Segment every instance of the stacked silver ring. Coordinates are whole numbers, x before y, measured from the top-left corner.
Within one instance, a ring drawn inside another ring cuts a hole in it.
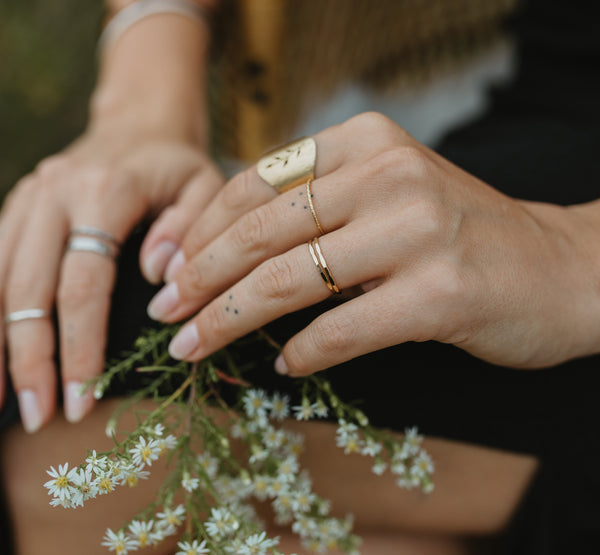
[[[70,233],[66,248],[67,251],[89,252],[101,255],[115,260],[119,253],[119,243],[115,237],[101,229],[88,226],[80,226],[72,229]]]

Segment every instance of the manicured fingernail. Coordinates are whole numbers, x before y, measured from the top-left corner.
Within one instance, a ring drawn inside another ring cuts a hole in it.
[[[162,279],[169,262],[177,251],[178,245],[171,241],[163,241],[156,246],[145,258],[143,261],[143,268],[144,274],[150,282],[155,284],[160,283]]]
[[[185,265],[186,261],[185,255],[180,248],[174,255],[169,262],[165,271],[165,281],[171,281],[176,275],[181,268]]]
[[[81,382],[75,381],[70,381],[65,386],[64,392],[65,414],[66,420],[72,423],[76,423],[82,420],[88,409],[91,402],[91,398],[89,392],[82,395],[81,392]]]
[[[288,374],[289,370],[285,361],[282,354],[279,354],[279,355],[276,359],[274,364],[276,372],[280,374],[284,375]]]
[[[25,429],[28,433],[34,433],[41,427],[42,421],[42,416],[37,395],[33,390],[29,389],[21,390],[18,396],[20,413],[22,422]]]
[[[155,320],[161,320],[170,314],[179,304],[179,296],[177,284],[172,282],[161,289],[148,305],[147,312],[150,317]]]
[[[196,326],[192,323],[185,326],[178,332],[171,342],[168,349],[171,357],[177,360],[183,360],[195,350],[199,344],[199,338]]]

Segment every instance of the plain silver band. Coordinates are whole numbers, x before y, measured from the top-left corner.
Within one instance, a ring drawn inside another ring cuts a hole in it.
[[[89,226],[79,226],[71,229],[70,234],[71,236],[75,236],[79,235],[95,237],[114,244],[116,246],[120,245],[116,238],[107,232],[101,229]]]
[[[8,324],[25,320],[46,318],[51,315],[50,311],[44,309],[38,308],[32,308],[30,309],[25,309],[13,312],[6,315],[5,314],[4,321],[7,325]]]
[[[146,17],[157,14],[178,14],[199,21],[207,22],[207,12],[199,5],[187,0],[137,0],[116,13],[103,30],[98,41],[98,52],[100,53],[113,43],[130,27]]]
[[[110,258],[114,260],[117,255],[117,249],[106,243],[93,237],[83,236],[78,236],[70,238],[66,248],[67,251],[78,251],[89,252],[101,255]]]

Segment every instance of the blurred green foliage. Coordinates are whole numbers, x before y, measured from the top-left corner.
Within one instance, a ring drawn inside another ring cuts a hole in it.
[[[0,197],[22,176],[32,170],[41,159],[59,150],[75,138],[84,128],[87,115],[88,100],[95,80],[96,64],[95,47],[100,28],[103,11],[103,0],[0,0]]]

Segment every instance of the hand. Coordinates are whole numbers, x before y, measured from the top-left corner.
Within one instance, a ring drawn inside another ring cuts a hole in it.
[[[295,376],[306,375],[369,352],[408,341],[433,340],[453,344],[489,362],[514,367],[539,368],[598,351],[600,326],[598,291],[591,276],[598,274],[589,246],[598,243],[598,232],[577,210],[510,199],[421,145],[387,118],[376,114],[364,114],[316,135],[317,153],[316,179],[312,186],[314,206],[325,232],[319,243],[338,286],[343,290],[361,285],[364,293],[326,311],[288,341],[276,363],[277,371]],[[169,349],[175,358],[198,360],[239,337],[283,315],[319,302],[330,296],[309,253],[307,242],[318,233],[305,201],[306,187],[297,187],[279,196],[259,178],[254,166],[230,180],[188,231],[176,262],[171,262],[170,283],[150,302],[149,315],[170,323],[197,313],[176,335]]]
[[[132,120],[130,107],[128,114],[95,124],[78,140],[63,152],[41,162],[33,173],[20,181],[6,200],[0,216],[0,316],[28,308],[57,309],[62,381],[67,420],[79,421],[93,406],[91,391],[81,398],[78,394],[81,383],[103,371],[109,303],[116,267],[112,258],[89,252],[63,251],[70,229],[81,226],[92,226],[108,233],[121,243],[144,216],[156,213],[178,196],[189,206],[203,207],[223,184],[220,174],[189,135],[147,125],[151,118]],[[50,419],[56,405],[55,332],[50,317],[0,325],[0,343],[6,337],[9,370],[18,396],[23,424],[28,431],[35,431]],[[168,240],[149,246],[143,271],[150,280],[157,281],[190,222],[179,219],[170,223]],[[0,393],[3,388],[4,372],[0,366]]]

